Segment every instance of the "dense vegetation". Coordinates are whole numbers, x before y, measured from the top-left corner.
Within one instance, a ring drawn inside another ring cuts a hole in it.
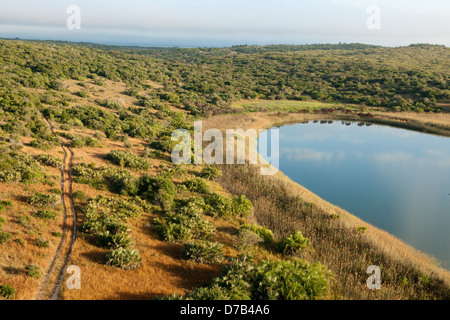
[[[1,86],[0,97],[3,111],[25,119],[32,117],[27,106],[49,104],[56,107],[69,105],[72,98],[65,93],[60,80],[93,78],[101,84],[101,78],[125,81],[129,87],[127,93],[140,99],[143,107],[158,110],[160,114],[168,112],[168,104],[185,108],[195,114],[205,114],[231,111],[230,103],[242,99],[272,99],[338,101],[385,107],[395,110],[410,110],[434,111],[438,110],[437,102],[449,99],[449,49],[443,46],[419,45],[396,48],[388,48],[360,45],[287,46],[269,46],[263,47],[241,46],[228,48],[164,49],[136,49],[98,46],[103,49],[70,45],[62,43],[46,44],[23,42],[1,41],[0,54],[0,65],[8,66],[0,71]],[[73,122],[77,117],[87,126],[97,126],[112,134],[101,120],[105,115],[98,111],[81,108],[57,111],[55,115],[64,121]],[[151,135],[153,130],[146,127],[141,128],[142,122],[128,121],[129,127],[124,129],[131,135]],[[162,84],[161,89],[141,95],[141,91],[149,87],[147,80],[156,81]],[[47,89],[50,91],[39,96],[32,95],[25,88]],[[98,101],[99,105],[121,110],[120,104]]]

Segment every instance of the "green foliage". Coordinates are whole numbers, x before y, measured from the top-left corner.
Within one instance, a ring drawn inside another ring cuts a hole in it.
[[[89,94],[85,91],[80,91],[76,93],[78,96],[84,98],[88,98],[89,96]]]
[[[238,195],[240,196],[234,196],[231,201],[231,207],[232,215],[236,217],[247,217],[253,214],[253,206],[250,200],[245,197],[247,196],[243,195]]]
[[[49,150],[53,149],[58,146],[59,146],[59,141],[57,140],[52,140],[50,141],[42,139],[36,139],[32,141],[31,140],[30,145],[31,147],[42,150]]]
[[[300,252],[311,247],[310,239],[303,237],[302,232],[298,231],[294,233],[280,240],[280,241],[277,245],[277,251],[284,254],[292,255]]]
[[[62,164],[63,164],[61,159],[51,155],[47,154],[42,154],[38,156],[37,155],[37,160],[41,163],[47,166],[58,168],[62,166]]]
[[[36,212],[32,215],[34,216],[41,219],[50,220],[55,220],[57,216],[56,212],[45,210],[41,210]]]
[[[209,180],[213,180],[222,175],[222,173],[220,170],[220,169],[213,165],[211,165],[203,168],[200,173],[200,177]]]
[[[244,230],[249,230],[256,234],[260,236],[266,244],[270,244],[273,243],[273,235],[272,231],[266,228],[261,226],[248,224],[243,224],[245,225],[241,225],[239,230],[240,232]]]
[[[184,248],[182,254],[185,259],[195,261],[193,262],[209,264],[219,263],[224,260],[223,251],[223,246],[221,244],[207,241],[208,242],[193,241],[195,242],[185,243]]]
[[[222,301],[226,300],[230,300],[229,294],[226,289],[216,284],[209,287],[197,288],[189,292],[183,297],[174,297],[183,300],[188,300],[211,301],[218,300]]]
[[[205,214],[215,217],[228,217],[232,216],[231,202],[229,198],[216,194],[210,194],[212,195],[207,195],[203,197],[205,205]]]
[[[12,201],[8,200],[1,200],[0,203],[0,211],[6,209],[4,208],[8,207],[12,206]]]
[[[102,146],[99,141],[95,138],[94,137],[75,135],[76,136],[71,136],[71,147],[76,148],[82,148],[86,147],[95,148],[101,148]]]
[[[34,264],[30,264],[25,267],[25,268],[27,276],[31,277],[32,278],[40,278],[42,275],[40,267]]]
[[[265,261],[261,263],[255,268],[254,279],[254,284],[252,290],[252,298],[260,300],[316,300],[324,297],[328,294],[329,284],[328,278],[330,275],[329,271],[323,265],[317,264],[310,264],[305,261],[296,259],[296,260],[279,261],[275,262],[271,261]]]
[[[85,192],[78,190],[72,193],[73,198],[76,199],[84,200],[86,197],[86,196]]]
[[[15,152],[12,152],[8,154],[4,153],[0,153],[0,182],[11,183],[15,182],[32,183],[39,183],[37,182],[49,183],[49,178],[42,170],[40,166],[34,158],[28,155],[23,154]]]
[[[224,268],[221,275],[213,280],[212,284],[205,288],[198,288],[186,294],[183,299],[209,299],[232,300],[316,300],[326,298],[329,293],[331,273],[322,264],[309,264],[308,262],[298,259],[279,261],[263,261],[257,264],[251,262],[245,257],[240,257]]]
[[[29,198],[27,202],[31,205],[40,207],[51,206],[55,206],[59,204],[59,198],[57,195],[53,194],[49,195],[38,192],[37,191],[34,195]]]
[[[1,229],[3,225],[6,221],[3,217],[0,217],[0,229]]]
[[[130,168],[134,170],[147,170],[150,168],[150,164],[147,160],[135,155],[128,151],[113,150],[106,155],[106,159],[117,165]]]
[[[130,249],[122,248],[124,247],[120,247],[109,252],[106,256],[106,264],[110,266],[116,267],[125,270],[134,270],[138,268],[141,264],[141,259],[139,251]]]
[[[363,234],[366,232],[367,228],[368,227],[362,226],[357,226],[359,227],[355,227],[355,229],[358,233]]]
[[[165,241],[185,241],[198,239],[201,240],[209,240],[215,230],[213,225],[202,217],[202,210],[194,201],[176,205],[175,211],[170,211],[166,213],[164,217],[154,219],[155,229]]]
[[[188,180],[183,183],[189,191],[194,192],[205,194],[210,193],[210,187],[207,181],[201,178],[193,178],[195,179]]]
[[[50,245],[49,241],[42,238],[37,238],[39,239],[35,239],[34,242],[35,245],[40,248],[48,248]]]
[[[12,236],[10,233],[6,232],[0,230],[0,245],[2,245],[7,242],[9,241]]]
[[[0,297],[1,297],[8,300],[13,298],[15,296],[15,292],[14,288],[7,284],[3,284],[5,285],[0,285]]]
[[[59,195],[63,195],[61,194],[63,193],[61,189],[57,188],[52,188],[54,189],[50,189],[49,192],[53,194]]]

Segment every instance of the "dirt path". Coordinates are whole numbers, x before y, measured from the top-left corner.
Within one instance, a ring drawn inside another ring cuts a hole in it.
[[[39,300],[58,300],[60,289],[63,282],[66,268],[70,259],[74,243],[76,239],[76,223],[77,217],[73,202],[72,177],[73,151],[65,144],[61,142],[61,147],[65,153],[64,162],[61,171],[61,186],[62,194],[61,198],[63,206],[63,222],[61,239],[54,257],[45,276],[42,286],[36,299]],[[55,133],[51,124],[48,120],[42,117],[43,121],[46,123],[53,134]]]

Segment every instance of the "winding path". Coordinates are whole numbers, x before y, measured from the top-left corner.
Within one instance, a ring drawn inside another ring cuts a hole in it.
[[[54,257],[46,274],[41,288],[37,296],[36,300],[58,300],[60,289],[64,279],[64,275],[71,256],[76,237],[77,231],[76,227],[77,217],[74,205],[73,198],[72,170],[74,153],[67,145],[61,142],[61,147],[65,153],[64,162],[61,169],[61,186],[62,194],[61,198],[63,206],[63,217],[62,236]],[[53,127],[47,119],[41,115],[42,119],[48,126],[52,133],[55,135]]]

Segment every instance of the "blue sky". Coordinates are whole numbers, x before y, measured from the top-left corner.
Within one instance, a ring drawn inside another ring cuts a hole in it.
[[[96,42],[110,44],[169,46],[227,46],[235,44],[272,44],[289,43],[294,44],[317,43],[359,42],[390,46],[407,45],[413,43],[429,43],[450,45],[450,0],[130,0],[126,1],[110,0],[17,0],[11,1],[1,0],[0,21],[0,37],[17,37],[24,38]],[[81,11],[81,30],[69,30],[66,26],[66,21],[69,16],[66,11],[70,5],[78,5]],[[368,6],[378,5],[380,16],[380,29],[369,29],[366,24],[371,15],[367,12]]]

